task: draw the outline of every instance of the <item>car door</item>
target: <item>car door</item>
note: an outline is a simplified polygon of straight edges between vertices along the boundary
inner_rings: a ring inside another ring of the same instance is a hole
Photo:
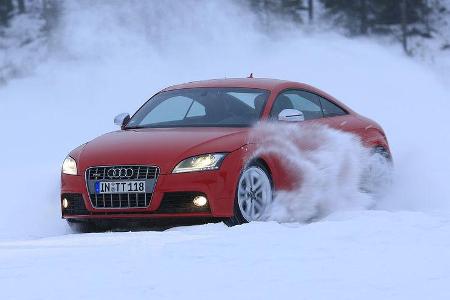
[[[281,111],[285,109],[295,109],[300,111],[303,113],[305,120],[300,122],[293,122],[290,124],[298,124],[300,129],[302,124],[312,124],[319,121],[323,118],[322,108],[321,108],[319,96],[315,94],[302,90],[292,89],[286,90],[279,93],[272,105],[269,115],[269,120],[278,120],[278,116]],[[297,172],[292,172],[286,164],[286,162],[282,157],[274,156],[271,157],[272,165],[279,166],[279,167],[273,169],[275,181],[280,178],[284,179],[276,182],[277,189],[284,189],[289,190],[297,186],[302,180],[302,178],[297,176],[302,175]],[[303,148],[306,145],[304,144],[298,146]]]

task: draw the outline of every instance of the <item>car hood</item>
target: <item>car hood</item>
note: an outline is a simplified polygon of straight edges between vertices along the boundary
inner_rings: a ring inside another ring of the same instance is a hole
[[[171,172],[175,165],[185,158],[200,154],[218,152],[230,152],[239,148],[247,143],[249,128],[209,128],[153,128],[115,131],[101,136],[93,140],[85,145],[79,157],[79,168],[83,170],[90,166],[127,165],[138,165],[142,164],[159,166],[162,174]]]

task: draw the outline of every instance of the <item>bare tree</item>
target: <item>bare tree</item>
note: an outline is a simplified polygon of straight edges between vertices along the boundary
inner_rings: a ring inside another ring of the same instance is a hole
[[[314,1],[312,0],[308,0],[308,14],[309,22],[312,23],[314,18]]]
[[[26,10],[25,1],[23,0],[17,0],[18,8],[20,14],[22,14],[26,12]]]
[[[400,3],[401,24],[401,40],[403,48],[405,52],[405,53],[410,54],[408,48],[408,27],[407,8],[408,8],[407,4],[407,0],[401,0]]]
[[[364,35],[368,33],[368,13],[367,0],[360,0],[360,34],[362,34]]]

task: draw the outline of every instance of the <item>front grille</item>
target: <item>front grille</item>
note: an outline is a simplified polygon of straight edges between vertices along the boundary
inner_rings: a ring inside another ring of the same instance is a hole
[[[206,212],[210,212],[209,202],[204,206],[198,207],[193,204],[193,199],[197,196],[205,196],[204,194],[197,192],[168,192],[170,193],[165,193],[159,208],[154,213],[183,213]]]
[[[133,193],[111,194],[99,194],[91,193],[90,197],[93,207],[98,208],[143,208],[148,207],[153,193]]]
[[[149,206],[156,181],[159,174],[159,168],[155,166],[106,166],[92,167],[86,170],[86,180],[91,203],[94,208],[106,209],[115,208],[123,209],[142,208],[146,208]],[[100,181],[126,181],[129,180],[145,180],[146,193],[113,193],[99,194],[95,192],[95,182]]]
[[[87,169],[87,178],[90,180],[113,180],[111,179],[120,180],[124,179],[127,180],[136,180],[149,179],[153,179],[157,178],[159,171],[158,167],[152,166],[109,166],[107,167],[94,167]],[[108,176],[113,174],[108,172],[115,169],[129,169],[133,170],[132,176],[126,176],[126,174],[122,174],[122,177],[120,173],[115,176]]]
[[[63,208],[63,215],[85,215],[89,214],[89,212],[86,208],[84,200],[81,194],[62,194],[61,197],[61,202],[65,197],[68,201],[70,205],[66,208]]]

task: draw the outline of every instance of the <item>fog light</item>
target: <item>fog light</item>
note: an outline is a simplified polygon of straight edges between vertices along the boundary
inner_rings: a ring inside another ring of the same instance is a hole
[[[65,210],[66,209],[69,207],[69,202],[65,197],[62,201],[62,206]]]
[[[196,196],[193,201],[194,205],[199,207],[204,206],[207,204],[207,198],[203,196]]]

